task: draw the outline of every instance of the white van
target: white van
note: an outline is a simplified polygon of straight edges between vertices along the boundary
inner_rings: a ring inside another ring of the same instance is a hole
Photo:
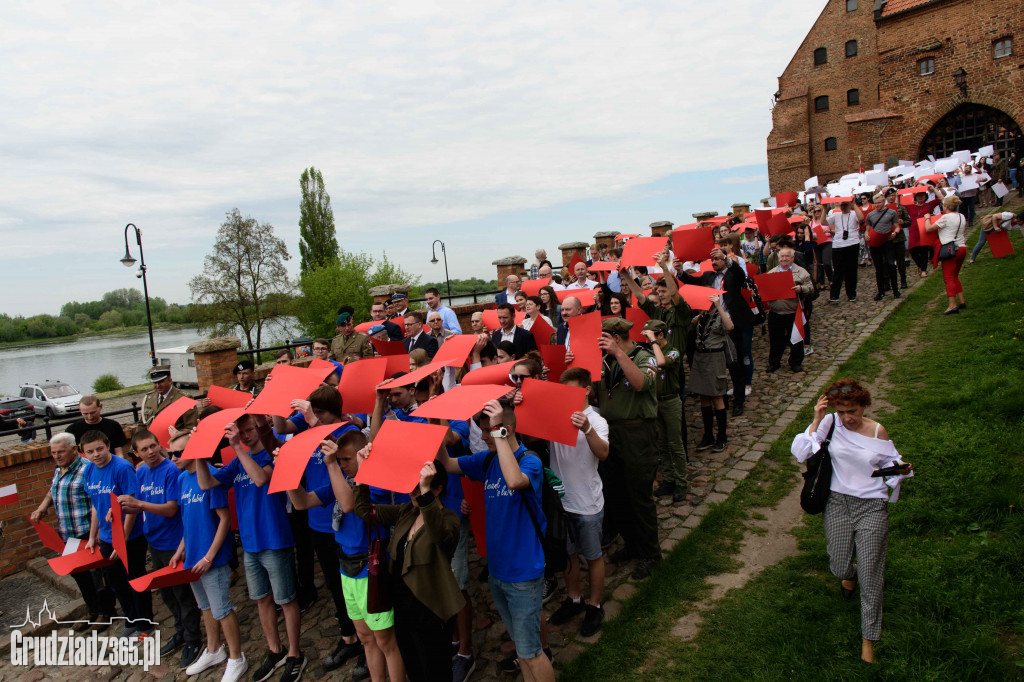
[[[179,387],[198,387],[198,380],[194,353],[188,352],[188,345],[156,350],[157,365],[169,367],[171,372],[172,384]]]

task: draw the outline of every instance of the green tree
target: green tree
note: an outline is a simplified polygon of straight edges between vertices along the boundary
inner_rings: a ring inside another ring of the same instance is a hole
[[[250,217],[243,218],[237,208],[227,215],[218,231],[212,252],[205,257],[204,272],[190,280],[189,285],[196,308],[194,318],[200,330],[222,335],[231,334],[236,327],[240,328],[250,349],[260,347],[264,328],[270,323],[292,313],[288,295],[294,291],[294,285],[288,277],[285,262],[290,259],[285,242],[275,236],[273,226]]]
[[[341,255],[336,236],[333,212],[330,202],[330,197],[325,188],[321,172],[313,167],[303,170],[300,180],[301,193],[299,227],[300,272],[302,277],[311,271],[337,261]]]

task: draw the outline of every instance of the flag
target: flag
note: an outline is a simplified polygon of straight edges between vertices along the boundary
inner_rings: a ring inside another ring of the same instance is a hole
[[[802,308],[798,300],[790,342],[794,345],[800,343],[804,343],[804,328],[806,321]]]
[[[863,163],[861,157],[861,155],[858,155],[859,165],[859,173],[861,174],[865,173]]]
[[[16,503],[19,500],[17,490],[17,486],[14,484],[0,487],[0,505],[7,505]]]

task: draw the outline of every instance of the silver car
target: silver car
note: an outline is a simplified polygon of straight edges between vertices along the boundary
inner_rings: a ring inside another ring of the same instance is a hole
[[[79,402],[82,397],[81,393],[68,383],[58,380],[47,380],[37,384],[23,384],[20,389],[20,396],[26,399],[33,407],[36,414],[46,416],[50,418],[80,415]]]

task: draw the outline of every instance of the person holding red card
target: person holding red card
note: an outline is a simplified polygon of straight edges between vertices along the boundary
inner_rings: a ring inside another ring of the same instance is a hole
[[[790,348],[789,365],[793,372],[801,372],[804,358],[804,344],[802,340],[803,333],[799,342],[793,343],[791,335],[798,310],[802,312],[798,301],[813,291],[810,275],[805,269],[795,264],[795,251],[791,248],[785,247],[779,251],[779,266],[769,273],[792,271],[794,284],[793,289],[796,293],[796,297],[771,300],[767,302],[768,309],[769,353],[767,373],[773,373],[780,368],[782,356],[788,346]]]

